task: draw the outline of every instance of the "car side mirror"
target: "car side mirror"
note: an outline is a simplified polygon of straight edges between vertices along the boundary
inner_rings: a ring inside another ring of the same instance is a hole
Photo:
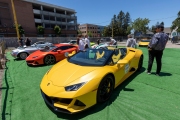
[[[60,55],[61,51],[61,50],[57,50],[57,51]]]
[[[116,63],[118,64],[125,65],[123,64],[128,64],[128,60],[120,60]]]
[[[128,60],[120,60],[117,62],[117,66],[119,69],[120,65],[123,65],[128,64]]]
[[[67,59],[69,57],[69,53],[67,52],[66,51],[64,55]]]

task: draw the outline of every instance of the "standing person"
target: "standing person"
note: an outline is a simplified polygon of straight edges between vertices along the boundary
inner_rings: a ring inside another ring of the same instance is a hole
[[[97,43],[99,46],[100,43],[100,39],[97,39]]]
[[[148,46],[149,59],[148,62],[148,67],[146,72],[149,74],[151,74],[152,65],[153,65],[154,58],[156,58],[156,62],[157,66],[156,71],[156,75],[159,76],[161,69],[162,65],[162,61],[161,58],[162,60],[163,51],[165,48],[166,44],[168,40],[169,39],[167,34],[163,32],[164,30],[164,26],[160,25],[156,25],[156,32],[150,41],[150,42]]]
[[[110,45],[117,45],[117,41],[111,37],[110,38],[111,42],[110,40]]]
[[[19,45],[19,47],[23,47],[23,39],[20,37],[18,41]]]
[[[80,52],[81,51],[85,50],[84,49],[84,43],[82,39],[82,35],[78,35],[77,42]]]
[[[31,44],[31,40],[27,37],[25,41],[26,46],[30,46]]]
[[[137,44],[135,39],[131,37],[133,36],[130,34],[128,35],[128,39],[126,43],[126,47],[129,47],[136,48]]]
[[[85,35],[85,48],[91,48],[90,44],[90,40],[89,40],[87,35]]]
[[[174,35],[171,40],[171,43],[174,43]]]

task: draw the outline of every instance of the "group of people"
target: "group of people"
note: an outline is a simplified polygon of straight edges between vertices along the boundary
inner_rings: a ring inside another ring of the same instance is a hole
[[[84,39],[82,36],[83,35],[78,35],[77,40],[77,44],[79,48],[80,51],[82,51],[88,48],[91,48],[90,41],[91,40],[89,40],[87,35],[86,34]]]
[[[19,45],[19,47],[23,47],[24,45],[24,41],[26,46],[31,46],[31,44],[32,40],[31,40],[27,37],[25,41],[21,38],[23,37],[20,37],[18,41]]]
[[[164,26],[162,25],[156,25],[155,30],[156,28],[156,33],[155,33],[150,41],[150,42],[147,48],[148,48],[148,66],[146,72],[147,74],[151,74],[152,67],[154,59],[156,59],[157,68],[156,69],[155,75],[160,76],[160,73],[162,65],[162,58],[163,52],[167,43],[169,38],[167,34],[163,32],[164,30]],[[128,39],[126,43],[126,47],[129,47],[136,48],[137,44],[135,39],[131,37],[133,36],[132,35],[128,35]]]

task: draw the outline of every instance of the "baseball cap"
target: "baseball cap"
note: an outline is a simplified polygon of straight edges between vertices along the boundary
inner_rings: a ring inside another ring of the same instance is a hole
[[[160,24],[161,25],[156,25],[155,28],[164,28],[164,26]]]

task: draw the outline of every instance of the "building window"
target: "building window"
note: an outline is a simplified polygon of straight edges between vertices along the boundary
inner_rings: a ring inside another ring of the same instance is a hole
[[[55,17],[54,16],[50,16],[50,20],[55,21]]]
[[[56,21],[61,22],[62,21],[60,17],[56,17]]]
[[[47,23],[45,24],[45,28],[51,28],[51,25]]]
[[[49,20],[49,16],[48,15],[44,15],[44,20]]]

